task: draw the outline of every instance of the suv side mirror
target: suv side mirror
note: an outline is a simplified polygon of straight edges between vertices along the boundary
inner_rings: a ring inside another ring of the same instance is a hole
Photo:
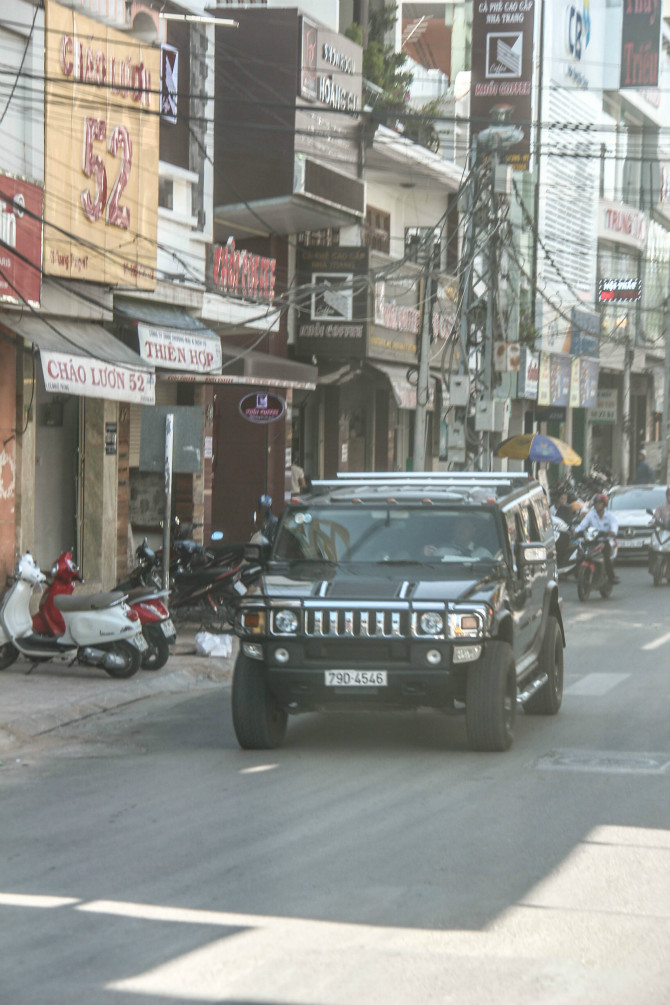
[[[522,542],[517,545],[517,561],[520,567],[543,564],[547,562],[547,549],[545,545],[541,543],[534,543]]]

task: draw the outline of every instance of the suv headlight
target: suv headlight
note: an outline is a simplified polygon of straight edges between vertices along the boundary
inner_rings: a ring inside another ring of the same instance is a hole
[[[297,632],[299,625],[299,618],[295,611],[288,609],[281,609],[273,613],[273,627],[275,632],[281,634],[293,634]]]
[[[419,621],[419,626],[422,632],[428,635],[442,635],[444,632],[444,619],[442,614],[436,611],[428,611],[421,614]]]
[[[266,611],[258,608],[247,608],[239,611],[237,621],[240,629],[244,634],[251,635],[264,635],[266,630]]]
[[[481,613],[476,611],[465,611],[453,612],[448,613],[448,637],[452,639],[460,639],[469,638],[474,639],[483,637],[484,623]]]

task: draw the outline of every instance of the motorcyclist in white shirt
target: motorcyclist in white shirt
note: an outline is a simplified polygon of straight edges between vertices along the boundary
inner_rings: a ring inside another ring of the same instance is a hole
[[[594,498],[594,506],[586,515],[577,526],[576,532],[580,533],[589,528],[593,528],[600,532],[605,532],[613,539],[618,532],[618,520],[612,511],[607,509],[608,498],[604,493],[599,493]],[[605,545],[604,554],[605,567],[609,578],[615,585],[621,581],[614,573],[611,562],[612,548],[609,538]]]

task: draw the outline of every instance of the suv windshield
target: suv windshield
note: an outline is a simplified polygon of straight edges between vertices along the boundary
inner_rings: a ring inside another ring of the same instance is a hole
[[[451,507],[447,509],[352,504],[326,507],[302,507],[287,511],[275,544],[272,558],[293,561],[371,562],[453,562],[498,560],[504,555],[493,510]]]

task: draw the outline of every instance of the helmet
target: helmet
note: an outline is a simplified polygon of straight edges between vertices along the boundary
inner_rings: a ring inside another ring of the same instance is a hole
[[[606,494],[602,493],[597,493],[594,498],[594,505],[602,501],[606,507],[608,504],[608,498]]]
[[[272,504],[272,500],[271,496],[266,493],[259,496],[258,503],[258,507],[262,509],[271,509]]]

